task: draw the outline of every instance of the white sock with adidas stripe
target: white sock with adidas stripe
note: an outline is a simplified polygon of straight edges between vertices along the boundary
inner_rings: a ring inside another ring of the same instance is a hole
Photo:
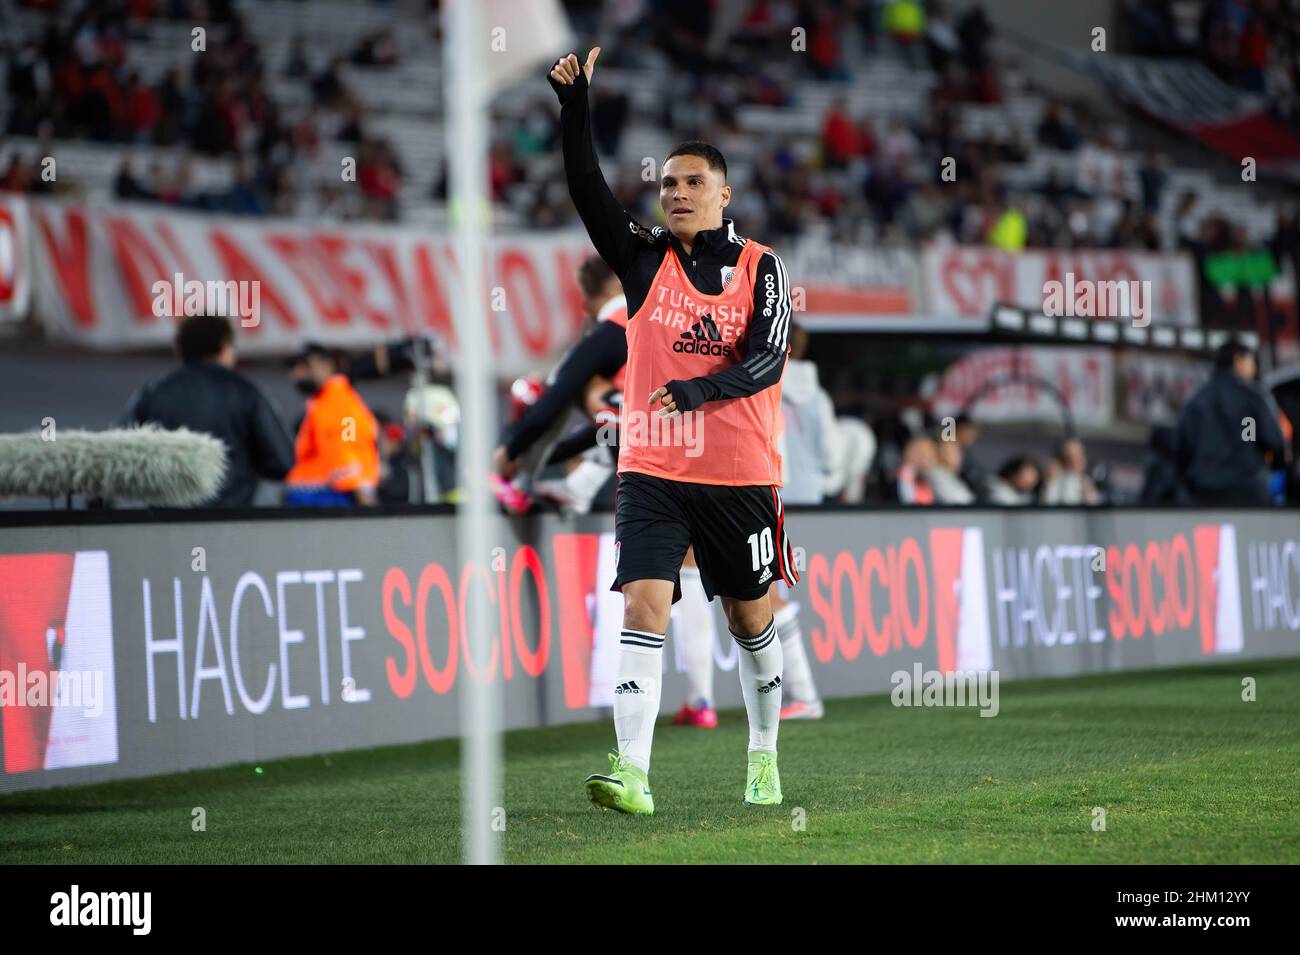
[[[622,629],[614,693],[614,715],[619,752],[625,755],[631,763],[648,773],[655,721],[659,710],[662,679],[662,659],[665,634],[655,634],[636,630]]]
[[[740,648],[738,670],[750,728],[749,751],[776,752],[782,696],[781,677],[783,665],[782,645],[776,634],[775,619],[758,636],[744,638],[732,631],[732,636]]]

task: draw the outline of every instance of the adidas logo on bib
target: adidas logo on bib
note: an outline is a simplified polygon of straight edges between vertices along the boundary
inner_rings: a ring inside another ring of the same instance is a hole
[[[696,321],[690,330],[682,333],[673,345],[673,351],[686,354],[696,354],[719,357],[730,357],[734,354],[732,347],[724,341],[711,315],[706,314]]]

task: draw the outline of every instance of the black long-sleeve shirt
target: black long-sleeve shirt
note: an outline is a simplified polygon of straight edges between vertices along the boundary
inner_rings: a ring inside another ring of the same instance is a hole
[[[597,252],[621,279],[631,318],[641,308],[668,249],[674,250],[692,286],[705,295],[722,293],[724,269],[735,268],[746,240],[735,232],[733,221],[724,218],[721,228],[697,232],[689,254],[678,239],[662,226],[646,228],[621,207],[609,188],[600,169],[593,142],[585,74],[581,71],[572,85],[552,84],[561,103],[561,132],[563,156],[570,195]],[[784,264],[774,252],[765,252],[757,266],[753,309],[741,359],[736,365],[717,373],[668,384],[681,411],[690,411],[707,401],[750,396],[779,382],[784,369],[792,309],[789,282]]]
[[[1259,389],[1225,368],[1219,371],[1190,398],[1181,411],[1177,427],[1177,458],[1180,475],[1193,492],[1204,494],[1253,494],[1259,503],[1268,503],[1268,466],[1265,453],[1271,454],[1273,468],[1285,465],[1286,446],[1272,401]]]
[[[596,375],[611,378],[625,365],[627,358],[627,344],[624,327],[612,321],[600,321],[567,352],[550,377],[542,395],[507,432],[505,446],[508,458],[517,459],[543,436],[560,417],[568,414],[582,395],[589,381]]]
[[[293,443],[274,409],[258,387],[240,374],[215,363],[186,363],[158,380],[142,387],[132,396],[118,426],[152,422],[172,431],[182,427],[218,438],[227,446],[228,472],[217,497],[208,506],[248,506],[253,503],[259,478],[281,482],[294,464]]]

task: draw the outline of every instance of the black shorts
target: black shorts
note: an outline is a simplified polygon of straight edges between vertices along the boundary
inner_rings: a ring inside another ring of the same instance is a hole
[[[674,581],[674,603],[681,598],[679,572],[688,547],[692,545],[704,588],[711,601],[716,595],[749,601],[763,596],[775,580],[783,580],[791,587],[798,579],[791,546],[785,532],[783,507],[777,487],[766,485],[728,486],[681,482],[633,472],[620,473],[616,495],[615,566],[617,575],[611,590],[620,591],[626,582],[643,579],[661,579]]]

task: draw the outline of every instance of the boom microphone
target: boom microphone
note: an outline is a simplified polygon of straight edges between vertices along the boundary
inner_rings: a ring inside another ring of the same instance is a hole
[[[155,506],[182,506],[198,504],[214,498],[222,485],[227,466],[227,452],[222,440],[186,429],[168,430],[150,424],[136,428],[101,431],[58,431],[48,439],[37,433],[0,435],[0,497],[62,497],[70,494],[136,501]]]

